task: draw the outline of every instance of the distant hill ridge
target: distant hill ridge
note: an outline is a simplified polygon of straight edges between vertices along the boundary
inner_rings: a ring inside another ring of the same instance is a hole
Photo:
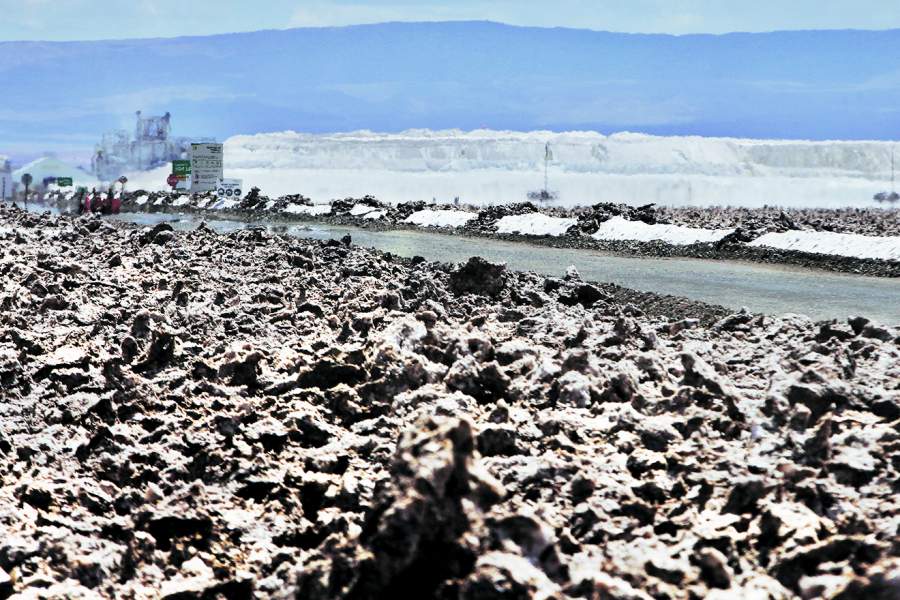
[[[131,127],[133,111],[172,112],[175,133],[219,137],[289,129],[312,132],[357,130],[398,131],[410,128],[636,131],[662,135],[728,136],[745,138],[892,139],[900,136],[900,31],[810,31],[676,36],[517,27],[487,22],[450,22],[442,23],[405,23],[260,32],[184,38],[90,42],[0,42],[0,76],[5,83],[0,111],[0,152],[65,145],[91,145],[104,129]]]

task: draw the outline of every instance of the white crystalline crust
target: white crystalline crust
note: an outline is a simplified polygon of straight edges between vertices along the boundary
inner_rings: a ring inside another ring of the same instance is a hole
[[[309,206],[305,205],[291,204],[285,210],[285,212],[293,214],[322,215],[331,214],[331,206],[326,204],[321,204]]]
[[[789,231],[780,233],[767,233],[748,244],[752,246],[761,246],[786,250],[790,250],[833,255],[890,260],[900,260],[900,237],[887,237],[865,236],[857,234],[837,233],[820,231]]]
[[[638,221],[630,221],[620,217],[613,217],[600,225],[598,231],[592,236],[596,239],[605,240],[628,240],[646,242],[659,240],[677,245],[686,245],[696,243],[716,242],[734,231],[733,229],[725,229],[713,230],[666,224],[648,224]]]
[[[516,233],[530,235],[543,235],[560,236],[565,234],[568,229],[577,223],[577,219],[552,217],[539,213],[531,213],[519,215],[510,215],[497,220],[497,233]]]
[[[445,210],[423,210],[414,213],[407,218],[404,222],[424,227],[461,227],[478,216],[473,213],[463,211]]]

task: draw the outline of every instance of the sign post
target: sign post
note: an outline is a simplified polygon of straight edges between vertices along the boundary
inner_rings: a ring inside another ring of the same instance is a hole
[[[172,160],[172,174],[178,177],[179,182],[176,186],[172,186],[185,191],[191,189],[191,160]]]
[[[195,192],[201,192],[215,190],[218,182],[223,176],[223,144],[215,143],[202,143],[198,144],[191,144],[191,190]]]
[[[22,175],[21,181],[25,187],[24,204],[27,210],[27,206],[29,187],[33,181],[32,174],[26,173]]]
[[[222,178],[217,183],[216,191],[218,197],[222,199],[240,199],[242,196],[242,179],[226,179]]]

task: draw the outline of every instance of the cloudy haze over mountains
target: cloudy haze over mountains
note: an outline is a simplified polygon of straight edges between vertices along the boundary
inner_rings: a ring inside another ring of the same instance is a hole
[[[412,128],[595,130],[606,133],[627,130],[656,134],[813,139],[891,139],[900,129],[900,67],[900,31],[820,31],[680,36],[607,33],[584,30],[515,27],[488,22],[404,23],[328,28],[315,28],[170,39],[87,42],[0,42],[0,75],[8,84],[0,114],[0,136],[14,153],[90,148],[102,130],[132,127],[134,111],[172,112],[174,134],[225,137],[236,134],[288,130],[322,132],[364,129],[395,131]]]

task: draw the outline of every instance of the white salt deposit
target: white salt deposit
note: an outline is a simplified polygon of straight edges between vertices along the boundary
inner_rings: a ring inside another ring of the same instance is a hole
[[[461,227],[478,216],[474,213],[451,210],[424,210],[413,213],[404,222],[426,227]]]
[[[820,231],[789,231],[780,233],[775,232],[766,234],[749,243],[750,246],[765,247],[841,256],[890,260],[900,260],[900,237],[882,237]]]
[[[283,212],[293,214],[318,215],[326,215],[332,212],[330,205],[324,204],[305,205],[295,204],[290,204]]]
[[[648,242],[657,240],[676,245],[687,245],[695,243],[716,242],[734,231],[733,229],[711,229],[693,228],[675,225],[659,224],[650,225],[639,221],[630,221],[620,217],[613,217],[600,225],[599,230],[591,236],[599,240],[615,241],[619,240],[628,241]]]
[[[356,216],[362,216],[367,214],[378,210],[377,207],[374,207],[363,204],[355,204],[350,211],[349,215]]]
[[[497,233],[515,233],[540,236],[542,235],[563,236],[569,228],[578,223],[576,219],[547,216],[541,213],[530,213],[526,214],[506,216],[497,221]]]

